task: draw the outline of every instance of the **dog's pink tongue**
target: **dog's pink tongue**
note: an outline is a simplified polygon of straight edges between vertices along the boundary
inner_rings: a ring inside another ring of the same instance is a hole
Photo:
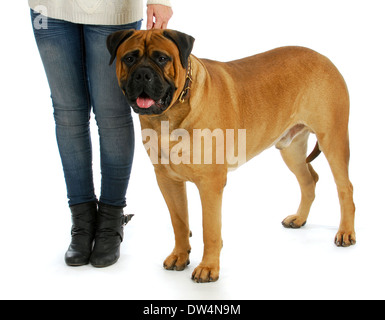
[[[146,109],[150,107],[155,104],[155,102],[154,100],[150,98],[146,98],[138,97],[136,103],[137,101],[137,105],[141,108]]]

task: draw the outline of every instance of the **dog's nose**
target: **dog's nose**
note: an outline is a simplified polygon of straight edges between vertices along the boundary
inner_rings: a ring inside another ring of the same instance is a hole
[[[134,78],[137,83],[148,83],[153,81],[154,79],[153,73],[152,73],[151,69],[147,68],[142,68],[138,70],[137,71]]]

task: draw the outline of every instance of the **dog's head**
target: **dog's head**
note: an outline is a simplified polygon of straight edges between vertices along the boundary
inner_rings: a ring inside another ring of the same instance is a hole
[[[107,40],[107,46],[111,56],[110,65],[116,58],[116,71],[119,84],[129,103],[135,112],[141,115],[157,115],[162,113],[175,103],[182,92],[186,81],[186,76],[189,64],[188,60],[191,53],[194,41],[193,37],[177,31],[171,30],[151,30],[147,31],[123,30],[114,33],[109,36]]]

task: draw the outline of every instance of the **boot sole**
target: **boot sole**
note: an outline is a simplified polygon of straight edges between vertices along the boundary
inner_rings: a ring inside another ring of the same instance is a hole
[[[77,267],[84,266],[89,264],[89,262],[85,263],[67,263],[66,261],[66,265],[70,267]]]
[[[91,265],[96,268],[103,268],[111,266],[115,264],[118,260],[118,259],[110,263],[106,264],[98,265],[100,264],[93,264],[91,261]]]

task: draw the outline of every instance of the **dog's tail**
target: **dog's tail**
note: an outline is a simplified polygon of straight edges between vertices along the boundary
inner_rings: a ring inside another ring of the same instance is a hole
[[[310,163],[311,162],[315,159],[321,154],[321,150],[320,150],[318,141],[317,141],[315,146],[313,150],[310,155],[306,158],[306,163]]]

